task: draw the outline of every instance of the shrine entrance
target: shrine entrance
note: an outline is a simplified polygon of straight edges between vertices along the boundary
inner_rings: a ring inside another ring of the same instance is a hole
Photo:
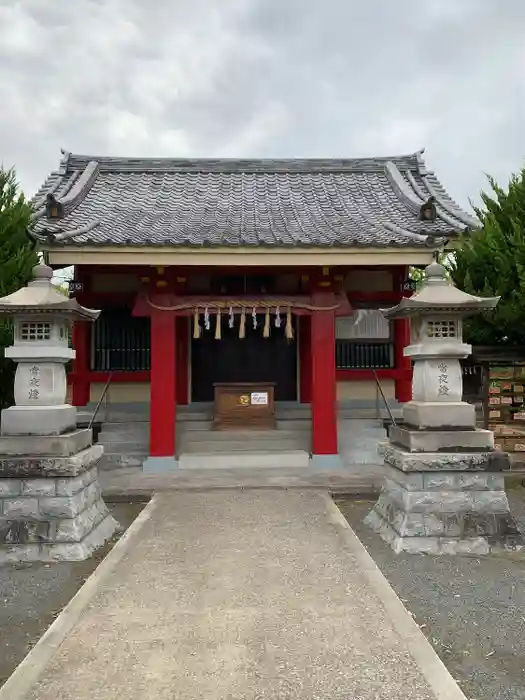
[[[270,382],[275,384],[275,401],[297,401],[297,346],[296,319],[292,318],[294,340],[289,340],[284,332],[284,318],[282,328],[272,327],[270,337],[264,337],[263,328],[265,321],[264,314],[256,316],[256,329],[252,315],[247,315],[245,333],[244,337],[239,337],[238,323],[231,327],[226,316],[221,319],[221,339],[215,339],[215,318],[207,330],[204,326],[200,337],[192,339],[191,352],[191,394],[193,402],[211,402],[214,398],[214,383]]]

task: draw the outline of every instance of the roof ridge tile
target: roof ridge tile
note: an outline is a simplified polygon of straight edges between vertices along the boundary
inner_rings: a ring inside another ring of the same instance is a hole
[[[417,154],[347,158],[261,158],[250,159],[220,158],[216,159],[196,158],[152,158],[93,156],[77,154],[68,154],[67,169],[77,169],[85,167],[90,161],[97,160],[101,171],[150,173],[151,172],[203,172],[207,174],[229,172],[243,172],[264,173],[287,172],[297,173],[304,172],[329,171],[342,172],[346,171],[357,172],[368,172],[383,169],[386,162],[391,161],[403,169],[417,169]]]

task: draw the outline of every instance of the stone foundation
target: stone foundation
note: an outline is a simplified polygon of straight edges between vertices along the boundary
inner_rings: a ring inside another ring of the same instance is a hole
[[[73,454],[68,454],[14,457],[5,455],[0,457],[0,564],[8,562],[57,561],[77,561],[86,559],[112,536],[118,528],[118,524],[111,516],[102,498],[100,486],[98,482],[97,464],[103,453],[103,446],[92,445]],[[79,434],[72,442],[85,443],[84,436]],[[69,452],[61,447],[56,452]]]
[[[488,453],[410,453],[388,444],[384,451],[385,477],[381,494],[365,522],[398,552],[440,554],[487,554],[493,549],[522,549],[525,543],[511,515],[504,485],[504,474],[500,471],[487,471],[493,465],[501,466],[501,459],[507,455]]]

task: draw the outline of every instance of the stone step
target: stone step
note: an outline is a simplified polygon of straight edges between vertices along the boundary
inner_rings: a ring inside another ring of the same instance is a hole
[[[133,424],[123,423],[104,423],[102,426],[101,434],[112,433],[126,433],[149,432],[149,422],[138,422]],[[188,418],[182,421],[178,415],[175,424],[188,430],[204,430],[213,428],[213,422],[210,418],[209,420]],[[281,427],[286,428],[291,426],[296,427],[311,427],[311,417],[305,418],[277,418],[276,424],[279,429]]]
[[[341,452],[341,458],[345,465],[349,467],[381,467],[383,464],[381,457],[376,454],[362,452],[355,454],[351,453]]]
[[[382,409],[379,416],[374,408],[342,408],[337,409],[338,420],[348,420],[371,419],[382,420],[388,418],[388,413]],[[133,429],[149,425],[149,414],[141,414],[141,420],[130,420],[128,416],[124,414],[119,419],[108,416],[107,420],[102,416],[97,416],[97,423],[103,423],[104,429],[114,428],[119,429],[126,427]],[[177,412],[177,423],[194,424],[211,423],[213,418],[213,411],[202,412],[198,411],[187,411],[181,407]],[[278,421],[308,421],[312,418],[309,406],[304,408],[282,409],[277,408],[275,414]],[[394,417],[401,412],[394,411]]]
[[[147,452],[149,447],[149,440],[142,440],[144,441],[122,442],[109,442],[97,443],[103,445],[105,453],[116,454],[129,454]]]
[[[212,430],[213,422],[211,419],[205,419],[207,420],[189,418],[185,420],[181,420],[177,415],[177,428],[183,431],[208,431]]]
[[[147,456],[147,450],[139,452],[134,452],[129,454],[105,452],[99,463],[98,468],[103,471],[122,468],[137,467],[141,467],[143,462]]]
[[[230,430],[221,430],[201,431],[185,430],[181,431],[182,438],[188,438],[194,440],[207,439],[219,442],[238,441],[249,441],[253,439],[273,439],[278,440],[303,435],[305,431],[264,429],[251,430],[243,429],[234,429]]]
[[[99,421],[105,424],[128,425],[132,425],[136,423],[140,423],[149,422],[150,415],[149,410],[139,411],[141,412],[123,411],[110,407],[109,407],[106,413],[102,408],[97,414],[96,421]]]
[[[263,440],[278,441],[293,439],[310,440],[310,430],[305,429],[293,430],[281,430],[269,432],[263,431],[254,431],[246,432],[230,431],[188,430],[182,429],[176,432],[177,442],[185,441],[196,442],[207,441],[218,442],[229,442],[236,441],[250,442],[254,440]],[[106,451],[113,452],[121,451],[127,452],[149,446],[149,432],[141,436],[136,434],[120,435],[115,433],[105,434],[99,437],[98,444],[103,445]]]
[[[357,446],[375,445],[377,442],[386,438],[385,433],[367,434],[349,431],[347,432],[339,431],[338,437],[339,439],[339,444],[349,448],[353,448]]]
[[[384,430],[384,423],[382,419],[374,417],[366,418],[340,417],[338,422],[341,424],[345,424],[346,427],[354,426],[359,429],[362,430],[370,429],[377,430],[379,429]]]
[[[107,434],[126,435],[140,435],[149,434],[150,424],[145,422],[130,424],[121,424],[107,423],[103,424],[100,434],[103,436]]]
[[[307,417],[308,418],[277,418],[277,429],[311,429],[311,418]],[[204,431],[213,429],[213,420],[198,420],[188,419],[183,421],[177,420],[177,426],[183,430],[200,430]]]
[[[177,421],[185,423],[192,423],[207,422],[211,423],[213,419],[213,411],[185,411],[181,408],[182,409],[177,410]]]
[[[349,436],[345,435],[339,437],[338,443],[341,449],[350,451],[359,450],[372,451],[377,455],[377,446],[385,437],[384,435],[370,436],[365,436],[361,435],[357,436],[353,439]]]
[[[273,469],[300,468],[308,469],[309,465],[309,454],[305,451],[300,450],[278,451],[254,451],[246,455],[237,453],[211,454],[181,454],[178,466],[182,469],[216,469],[269,468]]]
[[[149,434],[149,422],[142,421],[135,423],[120,423],[116,422],[104,423],[100,435],[103,439],[106,435],[122,435]],[[297,417],[286,416],[282,417],[277,416],[277,429],[302,428],[311,428],[311,419],[309,416]],[[212,428],[212,423],[211,419],[189,417],[182,419],[180,415],[177,418],[177,424],[189,430],[203,430]],[[382,421],[374,416],[370,417],[357,418],[344,414],[338,416],[338,421],[340,425],[344,423],[346,427],[353,422],[364,429],[367,428],[365,424],[376,427],[382,426]]]
[[[309,449],[310,442],[308,438],[303,439],[295,437],[284,439],[267,439],[235,441],[215,441],[208,439],[178,439],[178,450],[194,453],[199,451],[212,452],[222,452],[230,450],[236,452],[242,451],[247,452],[268,449]],[[137,454],[148,454],[148,442],[124,444],[114,443],[104,445],[105,455],[119,455],[124,458]]]
[[[377,453],[377,444],[386,438],[385,434],[379,435],[365,436],[361,434],[353,436],[349,435],[339,435],[338,443],[342,449],[351,450],[360,449],[369,450],[373,450]]]
[[[197,431],[181,432],[177,436],[176,442],[180,444],[210,444],[217,445],[238,443],[244,445],[249,449],[251,445],[263,443],[282,445],[291,442],[305,444],[310,441],[310,431],[305,430],[293,431],[281,431],[269,432],[255,431],[246,433],[210,431]],[[149,443],[149,435],[137,440],[136,436],[120,439],[120,435],[99,440],[98,444],[102,445],[107,453],[126,453],[147,450]]]
[[[278,420],[296,420],[307,419],[311,417],[311,412],[310,407],[302,407],[281,409],[276,406],[275,414]]]
[[[284,429],[311,430],[311,417],[301,418],[297,418],[277,417],[277,427],[279,430]]]
[[[307,442],[296,439],[289,439],[287,440],[256,440],[233,442],[195,441],[181,441],[180,446],[180,452],[193,453],[206,453],[210,454],[219,453],[247,453],[267,451],[280,451],[309,449]]]
[[[343,460],[347,466],[382,465],[382,458],[378,452],[378,447],[387,437],[382,421],[376,420],[352,420],[343,421],[339,433],[339,447]]]
[[[118,431],[114,430],[108,431],[102,431],[99,435],[98,442],[102,444],[108,444],[112,443],[121,444],[125,444],[131,442],[149,442],[149,437],[150,433],[149,426],[147,430],[134,431],[128,430]]]

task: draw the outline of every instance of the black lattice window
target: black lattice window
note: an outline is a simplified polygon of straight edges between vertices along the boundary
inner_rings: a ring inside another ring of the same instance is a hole
[[[439,321],[427,321],[427,336],[430,338],[444,339],[449,338],[457,338],[457,323],[453,320],[441,320]]]
[[[92,370],[97,371],[138,371],[150,369],[150,318],[133,317],[130,310],[105,310],[94,324],[92,346]]]
[[[390,369],[394,367],[394,347],[391,326],[379,309],[368,306],[362,306],[349,316],[338,318],[336,322],[336,369]]]
[[[393,343],[381,343],[367,342],[363,343],[347,340],[338,339],[336,342],[336,369],[390,369],[394,367],[394,347]]]
[[[51,339],[51,323],[41,322],[26,322],[19,325],[19,339],[23,341],[43,341]]]

